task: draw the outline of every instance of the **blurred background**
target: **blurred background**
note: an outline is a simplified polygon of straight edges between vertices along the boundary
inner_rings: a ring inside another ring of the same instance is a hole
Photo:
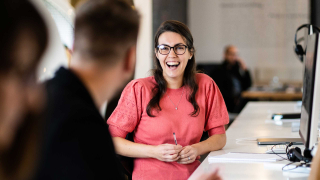
[[[140,12],[142,20],[137,47],[137,60],[135,78],[142,78],[150,75],[150,70],[153,66],[153,58],[154,50],[153,37],[161,23],[167,20],[177,20],[187,24],[193,35],[196,52],[196,60],[199,70],[211,76],[217,83],[225,99],[231,98],[231,103],[239,108],[228,107],[228,112],[237,114],[248,101],[258,101],[263,100],[271,101],[278,100],[282,101],[301,100],[302,92],[303,64],[294,52],[295,44],[294,38],[298,27],[303,24],[310,24],[320,27],[320,2],[316,0],[228,0],[127,0]],[[45,6],[51,16],[51,21],[56,24],[48,27],[59,36],[60,50],[63,49],[63,57],[58,61],[46,60],[40,65],[38,73],[40,80],[51,78],[55,70],[59,65],[68,66],[72,55],[73,21],[75,10],[82,0],[37,0]],[[251,82],[248,87],[244,87],[240,80],[231,75],[229,79],[220,77],[228,75],[219,72],[225,71],[221,67],[226,58],[226,48],[229,44],[236,48],[235,57],[240,64],[246,66],[245,70],[249,75]],[[299,30],[297,34],[298,43],[304,47],[305,42],[303,38],[308,29]],[[229,83],[229,87],[222,87]]]

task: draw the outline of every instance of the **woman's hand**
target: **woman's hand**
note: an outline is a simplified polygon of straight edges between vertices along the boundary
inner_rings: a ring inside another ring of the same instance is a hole
[[[181,152],[180,153],[180,158],[177,162],[181,164],[187,164],[191,163],[195,161],[198,155],[198,151],[195,147],[191,146],[187,146],[183,147]]]
[[[162,145],[155,146],[152,151],[153,157],[161,161],[167,162],[171,162],[176,161],[180,158],[179,154],[182,149],[182,147],[181,145],[165,144],[160,144]]]

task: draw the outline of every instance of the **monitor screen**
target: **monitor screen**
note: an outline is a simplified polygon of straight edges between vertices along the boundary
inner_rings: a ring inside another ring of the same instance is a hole
[[[299,134],[300,134],[302,140],[306,147],[309,147],[310,141],[311,122],[314,90],[315,72],[316,68],[315,67],[316,63],[317,51],[317,44],[318,34],[313,34],[308,37],[306,51],[306,55],[304,63],[305,65],[303,83],[303,95],[302,100],[301,117]]]

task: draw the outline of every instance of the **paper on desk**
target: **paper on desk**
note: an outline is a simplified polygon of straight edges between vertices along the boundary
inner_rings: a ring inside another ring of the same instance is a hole
[[[274,154],[253,153],[234,153],[230,152],[230,153],[222,155],[215,156],[211,156],[209,155],[208,159],[209,163],[218,162],[259,162],[273,162],[277,161],[282,160],[282,158]]]

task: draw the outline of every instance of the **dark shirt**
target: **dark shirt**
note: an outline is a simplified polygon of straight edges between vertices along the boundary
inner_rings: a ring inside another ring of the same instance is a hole
[[[223,63],[217,66],[213,69],[207,73],[210,77],[212,77],[218,86],[222,94],[229,112],[238,112],[239,99],[241,98],[241,92],[242,92],[248,89],[251,85],[251,78],[250,74],[248,70],[244,71],[241,69],[238,63],[229,66],[228,62],[225,60]]]
[[[72,71],[62,68],[56,72],[56,77],[46,83],[47,95],[47,102],[48,106],[46,115],[45,130],[43,135],[44,139],[44,145],[42,155],[38,172],[36,174],[36,179],[51,180],[49,179],[69,180],[78,179],[76,180],[87,179],[124,179],[119,169],[120,164],[115,154],[113,143],[106,124],[94,103],[93,99],[84,85],[81,81]]]
[[[232,79],[234,86],[234,87],[237,92],[234,92],[235,96],[238,96],[241,92],[246,90],[251,86],[252,82],[250,74],[248,70],[242,70],[238,62],[237,62],[233,65],[231,65],[227,62],[229,61],[224,60],[221,66],[223,70],[225,70],[229,75]]]

